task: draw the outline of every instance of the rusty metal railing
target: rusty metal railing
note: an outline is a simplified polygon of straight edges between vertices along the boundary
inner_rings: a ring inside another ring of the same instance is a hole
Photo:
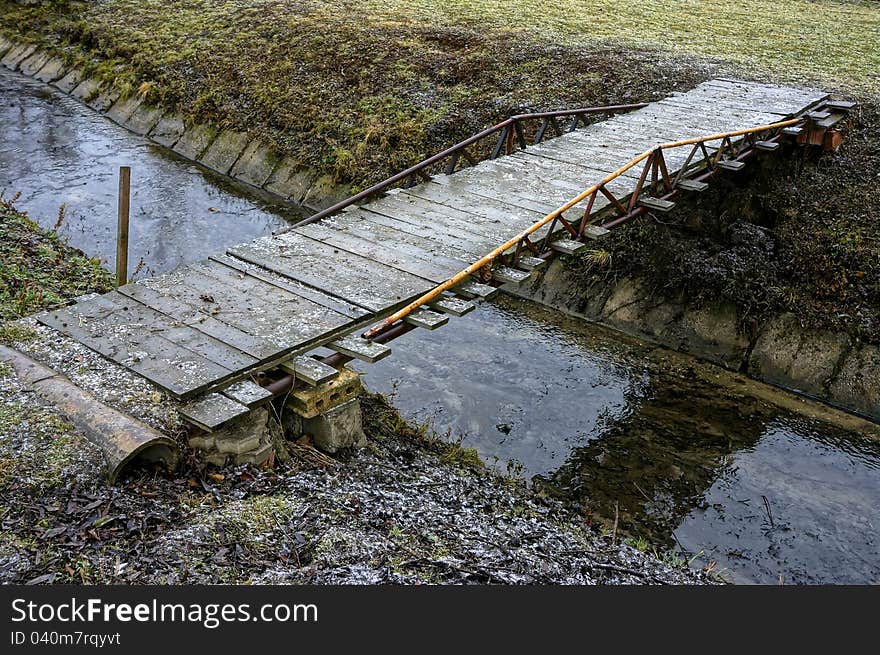
[[[744,149],[755,146],[757,134],[770,133],[766,141],[779,140],[782,130],[806,121],[805,117],[800,117],[761,126],[664,143],[642,153],[596,183],[466,268],[385,319],[363,334],[363,338],[372,339],[386,331],[413,311],[434,300],[492,262],[512,248],[516,248],[516,257],[524,246],[535,253],[540,252],[530,236],[549,224],[548,237],[553,234],[555,225],[559,224],[575,239],[582,237],[586,226],[591,223],[595,201],[600,193],[607,198],[612,208],[621,213],[611,221],[603,223],[603,227],[611,227],[619,224],[634,215],[638,200],[650,175],[650,189],[674,192],[688,169],[697,166],[708,168],[710,174],[724,161],[735,160],[740,157]],[[644,166],[626,205],[606,188],[608,184],[644,161]],[[663,151],[693,145],[692,150],[674,178],[669,174]],[[586,200],[588,205],[579,220],[569,221],[562,215]],[[706,143],[720,140],[721,144],[711,156]],[[737,137],[745,137],[739,148],[732,141]],[[693,165],[693,161],[698,152],[702,158],[702,163]]]
[[[478,133],[362,191],[295,224],[278,230],[274,234],[282,234],[301,226],[317,222],[350,206],[368,199],[401,183],[406,189],[420,182],[432,180],[429,169],[449,159],[442,172],[449,175],[457,170],[463,160],[472,166],[486,159],[495,159],[505,154],[510,154],[517,149],[525,149],[528,145],[540,143],[546,139],[549,131],[558,136],[575,130],[582,124],[586,126],[590,115],[622,113],[646,107],[648,103],[602,106],[513,115],[501,122]],[[486,157],[475,156],[473,151],[480,142],[496,134],[498,138],[494,146]],[[527,139],[527,123],[540,121],[532,139]]]

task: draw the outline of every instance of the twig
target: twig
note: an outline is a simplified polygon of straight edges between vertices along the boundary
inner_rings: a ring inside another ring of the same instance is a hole
[[[618,501],[615,501],[615,515],[612,533],[612,544],[616,544],[617,535],[619,519],[619,505]]]
[[[766,510],[771,527],[775,527],[775,525],[770,506],[769,502],[766,496],[762,495],[763,502]]]

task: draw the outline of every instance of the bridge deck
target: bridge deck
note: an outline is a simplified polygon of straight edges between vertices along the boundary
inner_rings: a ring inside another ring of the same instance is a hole
[[[774,123],[804,112],[827,96],[791,88],[713,79],[684,94],[676,94],[640,110],[603,121],[517,152],[388,195],[323,221],[230,248],[226,253],[39,316],[39,320],[137,373],[180,400],[194,398],[348,335],[381,319],[447,279],[657,143]],[[258,400],[260,391],[240,385],[224,396],[213,393],[194,410],[228,417],[246,409],[245,390]],[[640,173],[635,168],[607,186],[623,199]],[[688,152],[669,151],[666,162],[672,174],[683,164]],[[597,211],[610,202],[600,194],[592,210]]]

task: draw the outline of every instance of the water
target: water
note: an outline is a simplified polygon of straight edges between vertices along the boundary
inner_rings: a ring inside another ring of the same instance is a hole
[[[700,567],[714,562],[715,570],[738,582],[785,583],[880,583],[880,441],[765,404],[732,374],[629,340],[529,303],[507,300],[481,308],[442,330],[407,334],[392,343],[393,356],[362,369],[369,387],[393,395],[405,415],[430,422],[501,467],[512,457],[518,460],[523,473],[547,493],[580,510],[587,521],[609,526],[617,514],[620,531],[640,538],[659,551],[671,549]]]
[[[393,357],[363,368],[370,388],[395,394],[397,405],[409,416],[428,421],[502,466],[513,459],[538,487],[579,510],[587,521],[611,525],[616,513],[621,533],[642,537],[643,546],[699,554],[695,566],[713,561],[730,578],[744,582],[880,582],[880,474],[880,442],[768,406],[724,373],[548,311],[526,303],[507,301],[487,305],[435,332],[415,331],[393,342]],[[116,177],[118,165],[133,166],[132,262],[143,258],[150,272],[166,270],[268,232],[284,223],[283,212],[254,200],[192,164],[163,152],[47,86],[0,70],[0,188],[8,196],[21,191],[19,205],[45,226],[54,227],[61,203],[67,208],[59,232],[80,248],[112,265],[115,251]]]
[[[22,193],[16,205],[49,230],[57,224],[60,208],[64,205],[64,216],[58,231],[71,245],[101,259],[109,269],[115,268],[118,168],[124,164],[132,167],[129,265],[132,273],[141,260],[140,277],[190,263],[222,250],[228,244],[247,241],[285,224],[283,213],[291,211],[255,202],[220,178],[132,134],[54,88],[0,68],[0,189],[6,198]]]

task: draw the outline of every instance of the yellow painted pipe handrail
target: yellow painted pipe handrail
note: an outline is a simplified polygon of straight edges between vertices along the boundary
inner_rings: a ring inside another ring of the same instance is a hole
[[[490,263],[504,252],[558,217],[634,166],[648,158],[657,149],[667,149],[750,134],[790,126],[802,121],[802,117],[756,127],[665,143],[644,152],[561,206],[463,270],[388,317],[362,335],[369,339],[403,318],[413,311],[437,298],[441,294],[460,283],[466,278]]]

